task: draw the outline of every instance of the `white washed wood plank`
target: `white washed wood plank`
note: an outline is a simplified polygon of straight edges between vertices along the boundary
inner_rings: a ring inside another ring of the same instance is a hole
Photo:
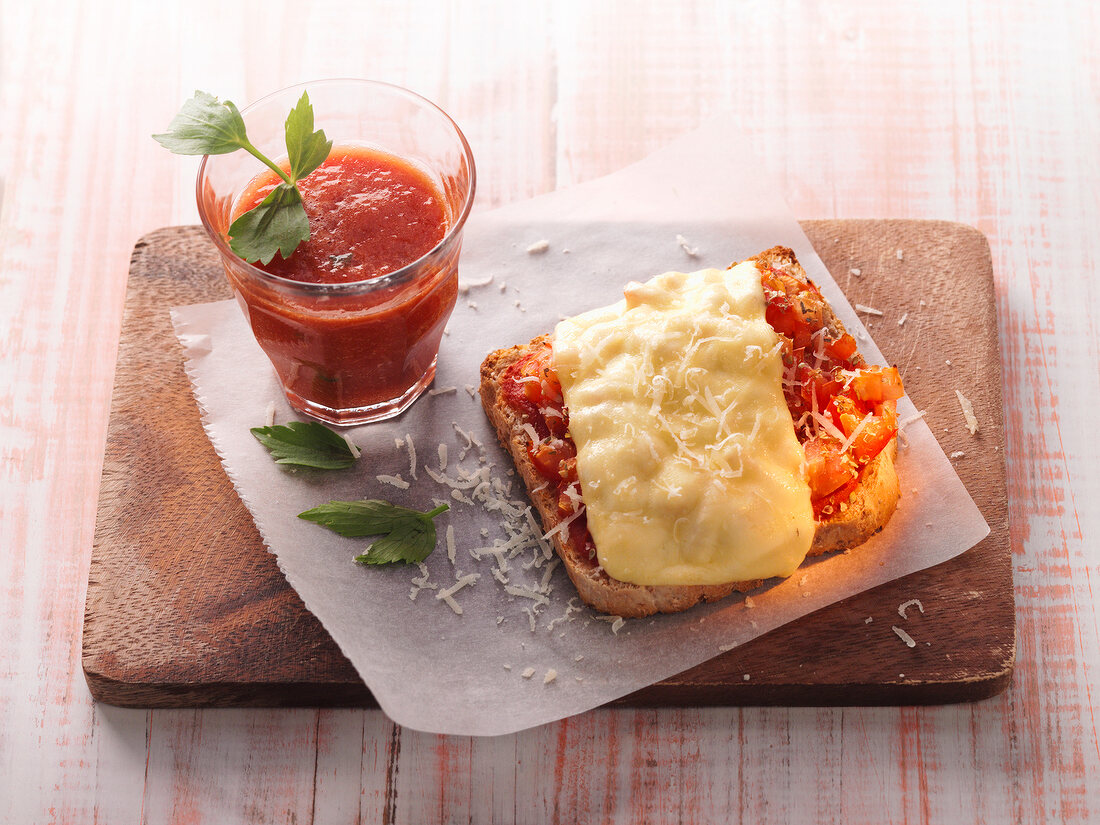
[[[1100,810],[1095,688],[1100,656],[1096,616],[1097,448],[1091,435],[1100,340],[1096,325],[1097,123],[1096,11],[1087,3],[947,4],[886,8],[866,1],[835,9],[793,2],[777,7],[547,4],[528,11],[490,4],[455,5],[424,26],[421,7],[377,4],[350,13],[361,29],[339,25],[339,4],[311,4],[301,44],[290,35],[287,4],[258,24],[232,4],[96,6],[3,3],[3,128],[0,132],[0,173],[5,181],[1,231],[0,374],[0,535],[7,552],[0,554],[0,632],[15,643],[0,648],[0,783],[1,815],[18,822],[61,821],[136,821],[144,798],[145,714],[89,706],[75,650],[121,298],[128,248],[145,230],[193,219],[193,170],[147,141],[196,85],[245,98],[312,75],[380,74],[436,97],[461,120],[479,156],[482,208],[603,174],[662,145],[718,107],[740,112],[764,164],[778,176],[799,217],[892,216],[956,218],[977,223],[992,241],[1003,336],[1020,637],[1018,678],[1009,695],[967,708],[803,710],[604,711],[516,737],[463,742],[398,732],[376,711],[205,713],[150,722],[148,821],[170,821],[177,799],[201,821],[244,821],[252,813],[336,822],[359,801],[363,821],[468,815],[478,821],[539,821],[580,810],[609,821],[649,809],[666,819],[774,821],[822,815],[839,822],[948,821],[962,810],[978,822],[1090,818]],[[95,174],[142,184],[93,212],[57,204],[58,196],[89,191]],[[234,766],[236,758],[281,778],[294,795]],[[744,60],[729,44],[747,41],[768,47]],[[218,808],[227,786],[241,793],[240,807]],[[55,505],[70,516],[65,526],[49,522]],[[276,753],[283,740],[298,744],[300,754]],[[242,46],[249,31],[271,47]],[[140,110],[106,101],[145,100]]]

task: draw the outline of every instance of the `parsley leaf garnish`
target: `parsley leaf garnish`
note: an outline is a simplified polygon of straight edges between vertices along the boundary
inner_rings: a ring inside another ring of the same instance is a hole
[[[285,138],[290,166],[289,173],[257,149],[248,139],[243,118],[232,101],[221,102],[209,93],[197,91],[170,123],[167,132],[152,136],[173,153],[189,155],[223,155],[243,148],[277,173],[283,182],[260,204],[237,218],[228,229],[230,248],[247,262],[268,264],[277,252],[285,259],[310,235],[308,220],[296,184],[315,170],[328,157],[332,144],[321,130],[314,130],[314,116],[307,92],[303,94],[285,122]]]
[[[449,509],[448,505],[443,504],[428,512],[421,512],[379,500],[333,501],[299,514],[300,518],[320,524],[345,537],[382,536],[369,547],[367,552],[355,557],[356,562],[371,565],[394,563],[417,563],[423,561],[434,549],[436,542],[435,517]]]
[[[319,423],[294,421],[284,425],[252,428],[250,432],[268,449],[277,463],[322,469],[344,469],[353,465],[357,457],[345,438]]]
[[[297,188],[281,182],[260,204],[239,216],[230,227],[230,245],[234,252],[247,261],[261,260],[265,265],[272,259],[276,251],[286,260],[301,241],[308,240],[310,234],[308,220]]]

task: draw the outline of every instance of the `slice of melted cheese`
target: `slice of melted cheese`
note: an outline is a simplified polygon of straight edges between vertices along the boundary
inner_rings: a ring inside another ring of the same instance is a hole
[[[560,322],[553,341],[554,361],[570,416],[570,431],[578,451],[577,466],[588,522],[602,567],[613,579],[641,585],[707,585],[791,575],[805,558],[815,533],[809,488],[803,474],[804,459],[781,388],[780,338],[766,321],[760,274],[751,261],[730,269],[663,274],[646,283],[627,285],[624,301]]]

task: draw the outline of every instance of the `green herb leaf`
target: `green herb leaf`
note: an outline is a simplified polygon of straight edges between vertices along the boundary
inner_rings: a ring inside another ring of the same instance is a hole
[[[356,457],[346,439],[319,423],[294,421],[284,425],[253,428],[249,431],[268,449],[277,463],[321,469],[344,469],[353,465]]]
[[[436,541],[434,517],[450,509],[446,503],[426,513],[378,500],[350,501],[333,501],[299,514],[300,518],[320,524],[345,537],[383,535],[369,547],[367,552],[356,557],[355,561],[363,564],[416,563],[423,561],[434,549]]]
[[[268,264],[277,252],[285,259],[289,257],[301,242],[310,239],[309,223],[297,188],[280,182],[259,205],[239,216],[229,227],[229,244],[234,253],[250,263],[257,261]]]
[[[285,138],[290,163],[291,177],[295,182],[304,178],[321,165],[328,156],[332,146],[332,141],[327,139],[323,130],[314,131],[314,113],[307,94],[304,92],[298,103],[288,116],[285,125]]]
[[[296,183],[317,169],[329,155],[332,144],[321,130],[314,131],[313,109],[305,92],[288,116],[284,127],[290,168],[289,173],[257,149],[248,139],[243,118],[235,105],[229,101],[221,102],[208,92],[196,91],[194,97],[186,102],[169,126],[169,131],[152,136],[172,152],[191,155],[224,154],[243,148],[273,170],[283,181],[259,204],[238,217],[229,228],[229,243],[232,250],[247,262],[268,264],[277,252],[286,260],[301,243],[310,237],[309,223]]]
[[[194,97],[186,102],[170,123],[167,132],[152,137],[174,153],[188,155],[223,154],[251,146],[247,138],[244,121],[235,105],[231,101],[220,102],[217,97],[203,91],[196,91]]]

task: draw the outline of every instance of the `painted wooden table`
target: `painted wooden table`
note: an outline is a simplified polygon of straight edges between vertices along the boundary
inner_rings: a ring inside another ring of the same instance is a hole
[[[1096,591],[1100,477],[1094,410],[1100,405],[1100,290],[1092,272],[1100,253],[1100,70],[1098,13],[1091,3],[780,3],[476,2],[446,3],[91,3],[0,0],[0,639],[0,822],[67,823],[714,821],[785,822],[1100,822],[1100,592]],[[479,161],[479,211],[614,171],[725,110],[739,115],[756,154],[800,218],[939,218],[977,226],[991,243],[999,322],[1017,627],[1017,666],[1008,691],[976,704],[924,707],[607,709],[512,736],[489,739],[436,737],[398,729],[375,709],[129,710],[93,703],[80,668],[81,625],[129,256],[135,240],[158,227],[195,223],[194,162],[167,154],[149,139],[197,87],[243,102],[299,80],[342,75],[375,77],[406,85],[439,102],[463,124]]]

